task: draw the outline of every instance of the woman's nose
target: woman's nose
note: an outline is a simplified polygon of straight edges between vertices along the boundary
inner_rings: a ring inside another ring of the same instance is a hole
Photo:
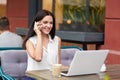
[[[47,26],[50,27],[51,27],[51,24],[48,23]]]

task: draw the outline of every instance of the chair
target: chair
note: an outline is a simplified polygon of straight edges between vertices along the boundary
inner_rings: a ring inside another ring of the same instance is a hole
[[[15,80],[25,80],[25,72],[27,68],[27,54],[25,50],[3,50],[5,51],[1,51],[1,66],[3,70],[3,71],[5,74],[9,74],[11,76],[15,78]]]
[[[23,50],[23,48],[21,47],[0,47],[0,51],[5,50]]]
[[[75,46],[62,46],[61,49],[61,64],[66,65],[64,66],[69,66],[73,58],[76,51],[84,50],[82,48]]]

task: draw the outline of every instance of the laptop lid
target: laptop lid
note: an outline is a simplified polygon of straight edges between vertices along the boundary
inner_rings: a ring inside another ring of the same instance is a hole
[[[84,51],[78,51],[76,52],[72,61],[70,65],[69,69],[67,73],[60,73],[63,75],[68,76],[81,75],[88,74],[92,74],[99,73],[102,66],[103,65],[109,51],[110,50],[88,50]]]

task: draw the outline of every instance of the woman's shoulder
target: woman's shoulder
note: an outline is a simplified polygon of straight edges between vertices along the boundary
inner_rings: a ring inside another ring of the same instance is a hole
[[[36,40],[36,36],[33,36],[28,39],[31,41],[35,41]]]
[[[33,36],[28,39],[36,39],[36,36]]]
[[[61,38],[60,37],[56,35],[55,38],[56,39],[59,41],[61,41]]]
[[[62,39],[60,37],[56,35],[55,38],[60,39]]]

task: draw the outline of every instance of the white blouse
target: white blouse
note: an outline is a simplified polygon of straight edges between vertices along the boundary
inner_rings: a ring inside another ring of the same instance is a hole
[[[43,57],[41,62],[38,62],[33,59],[32,59],[31,55],[30,57],[28,53],[28,62],[27,71],[34,70],[40,70],[47,69],[51,69],[51,66],[53,63],[57,63],[58,61],[58,38],[56,35],[55,38],[52,40],[51,38],[49,34],[49,42],[47,48],[47,50],[44,46],[43,49]],[[34,44],[34,48],[36,45],[36,38],[37,40],[36,36],[32,36],[34,37],[30,37],[29,40]]]

